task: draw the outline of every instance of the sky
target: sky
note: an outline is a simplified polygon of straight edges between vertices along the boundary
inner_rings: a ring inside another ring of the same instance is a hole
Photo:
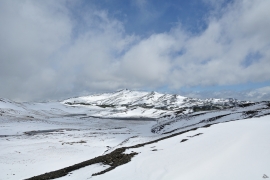
[[[165,1],[159,0],[47,0],[0,0],[0,97],[7,98],[18,101],[36,101],[58,99],[89,94],[114,91],[124,88],[139,90],[174,93],[202,98],[210,96],[219,97],[228,97],[257,99],[270,100],[270,0],[196,0],[191,1],[169,0]]]

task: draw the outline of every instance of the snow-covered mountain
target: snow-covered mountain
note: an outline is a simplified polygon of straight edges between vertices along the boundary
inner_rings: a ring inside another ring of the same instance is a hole
[[[184,97],[179,95],[134,91],[125,89],[115,92],[72,98],[62,101],[35,103],[19,103],[0,97],[0,167],[5,173],[0,174],[0,179],[75,179],[144,179],[199,179],[203,175],[205,179],[253,179],[246,176],[247,171],[234,172],[235,168],[242,168],[246,166],[245,170],[253,167],[255,163],[263,172],[248,171],[249,177],[261,177],[263,173],[270,174],[266,167],[270,167],[269,145],[260,144],[269,142],[270,114],[270,101],[255,102],[241,101],[234,99],[200,99]],[[219,174],[200,173],[205,171],[203,167],[212,163],[211,168],[220,167],[214,171],[221,174],[220,169],[225,169],[228,174],[235,174],[231,177],[227,176],[220,178]],[[239,157],[246,160],[231,161],[228,159]],[[229,163],[238,162],[234,165],[234,169],[230,169]],[[173,167],[181,167],[181,174],[177,174],[178,170]],[[229,158],[219,159],[225,155]],[[241,153],[244,148],[246,153]],[[157,174],[152,172],[163,172]],[[259,164],[255,157],[259,159]],[[232,123],[236,121],[240,123]]]
[[[99,94],[68,99],[61,102],[26,103],[20,103],[2,98],[0,100],[0,115],[5,114],[6,116],[23,117],[31,117],[38,118],[51,117],[72,116],[79,115],[83,118],[95,117],[98,118],[128,118],[149,120],[153,120],[163,118],[181,116],[185,114],[189,114],[195,112],[226,109],[234,107],[239,107],[248,105],[252,103],[247,101],[239,101],[235,99],[205,99],[205,100],[193,98],[189,98],[174,94],[163,94],[155,92],[143,92],[124,89],[116,92]]]
[[[238,105],[248,103],[247,101],[239,101],[235,99],[231,98],[227,99],[215,99],[211,98],[203,100],[202,99],[190,98],[185,97],[175,94],[163,94],[156,92],[145,92],[135,91],[125,89],[112,93],[107,93],[87,96],[75,98],[71,98],[62,102],[65,104],[72,105],[95,105],[103,107],[110,107],[119,106],[132,107],[136,106],[153,108],[158,109],[168,109],[172,110],[189,107],[198,106],[204,106],[208,105],[211,106],[215,106],[221,109]]]
[[[260,111],[260,113],[268,113],[267,109],[269,102],[259,102],[241,101],[234,99],[213,99],[215,98],[203,99],[189,98],[174,94],[163,94],[155,92],[143,92],[124,89],[117,92],[98,94],[80,97],[72,98],[59,102],[27,103],[20,103],[2,98],[0,100],[0,116],[14,118],[41,119],[73,117],[77,117],[81,119],[89,119],[93,118],[102,119],[132,120],[149,121],[154,121],[158,123],[151,128],[152,133],[165,133],[178,128],[188,127],[205,121],[212,122],[206,118],[212,118],[221,119],[221,121],[234,120],[244,118],[246,111]]]
[[[77,107],[79,106],[90,107],[95,106],[105,108],[111,113],[105,114],[95,114],[92,116],[101,117],[113,118],[120,117],[137,117],[158,118],[172,116],[181,114],[181,115],[199,111],[228,109],[227,108],[246,106],[252,102],[244,101],[239,101],[235,99],[212,99],[214,98],[204,99],[189,98],[174,94],[163,94],[155,92],[147,92],[133,91],[126,89],[111,93],[107,93],[87,96],[68,99],[62,102],[64,104]]]

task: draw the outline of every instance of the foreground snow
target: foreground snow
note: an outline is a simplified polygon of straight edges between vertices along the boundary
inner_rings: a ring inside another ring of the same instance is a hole
[[[223,180],[232,179],[261,179],[264,174],[270,175],[270,158],[269,154],[270,144],[270,138],[269,134],[270,124],[270,116],[264,116],[264,117],[248,119],[217,124],[211,126],[207,128],[202,128],[166,139],[138,148],[127,149],[125,153],[135,152],[139,153],[130,162],[104,174],[96,176],[91,175],[98,172],[107,169],[109,165],[97,164],[91,165],[75,171],[58,179],[93,179],[102,180],[113,179],[118,180],[123,179],[171,179],[205,179],[209,180],[219,179]],[[134,134],[122,134],[118,132],[131,132],[133,131],[124,129],[102,129],[98,135],[94,136],[97,131],[96,129],[92,134],[90,129],[78,131],[74,130],[63,130],[58,132],[32,135],[10,136],[1,138],[0,161],[1,172],[0,179],[24,179],[47,172],[55,170],[101,155],[107,150],[107,146],[115,146]],[[146,134],[137,134],[146,139],[151,140],[156,136],[150,137]],[[136,122],[124,125],[136,127]],[[137,141],[132,144],[137,144],[143,141]],[[128,123],[125,121],[119,121],[118,123]],[[138,123],[137,128],[143,124]]]
[[[133,158],[131,162],[103,175],[92,177],[93,180],[104,180],[111,179],[119,180],[123,179],[136,180],[140,179],[151,180],[161,179],[168,180],[178,179],[197,180],[218,180],[226,180],[230,179],[241,180],[247,180],[262,179],[263,175],[270,175],[270,137],[269,133],[270,125],[270,116],[257,118],[214,125],[208,128],[201,128],[195,131],[191,131],[187,133],[136,149],[127,150],[127,153],[134,151],[140,153]],[[193,136],[199,133],[203,133],[201,135]],[[181,142],[184,139],[188,139],[187,141]]]

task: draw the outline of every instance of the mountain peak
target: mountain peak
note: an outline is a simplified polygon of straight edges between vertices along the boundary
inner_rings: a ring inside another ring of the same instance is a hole
[[[122,88],[124,89],[120,89],[115,92],[122,92],[125,91],[123,92],[128,91],[132,91],[126,88]]]

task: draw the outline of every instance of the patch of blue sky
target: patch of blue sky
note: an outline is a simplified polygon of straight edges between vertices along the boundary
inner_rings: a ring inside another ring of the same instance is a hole
[[[186,53],[186,49],[183,48],[181,49],[180,50],[171,52],[170,55],[171,59],[174,60],[174,59],[183,55]]]
[[[112,1],[106,0],[102,1],[90,0],[84,0],[81,4],[82,7],[76,7],[79,8],[75,11],[80,11],[80,8],[90,7],[94,6],[99,9],[107,11],[110,16],[124,23],[126,33],[130,34],[134,34],[142,36],[147,36],[151,35],[155,33],[161,33],[170,31],[174,27],[178,26],[180,23],[182,28],[192,33],[197,33],[201,32],[207,28],[207,23],[206,21],[207,17],[211,11],[211,7],[202,0],[189,1],[173,0],[162,1],[164,0],[155,0],[141,1],[146,3],[137,4],[136,1],[132,1],[116,0]]]
[[[231,85],[223,85],[205,86],[201,86],[185,87],[181,88],[181,91],[184,92],[198,92],[211,91],[215,92],[216,91],[241,91],[252,90],[262,88],[268,86],[270,86],[270,81],[265,81],[263,82],[249,82],[241,84]]]
[[[252,65],[257,62],[259,62],[262,57],[263,57],[261,53],[257,52],[254,52],[250,53],[246,56],[244,60],[241,64],[242,66],[246,68]]]
[[[205,59],[200,62],[202,65],[206,65],[213,59],[207,58],[209,59]]]

